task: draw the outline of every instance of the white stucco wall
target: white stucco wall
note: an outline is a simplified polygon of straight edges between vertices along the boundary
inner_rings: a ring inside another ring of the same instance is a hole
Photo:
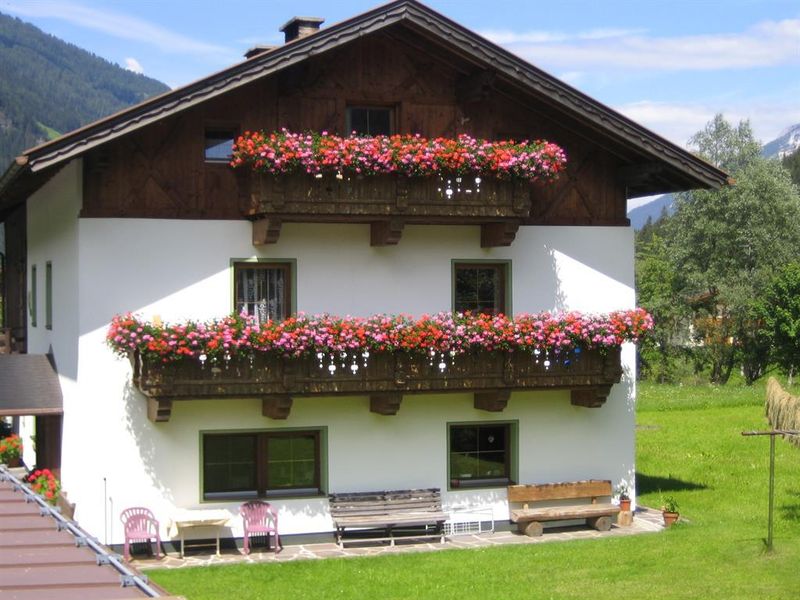
[[[200,430],[299,427],[328,427],[328,491],[352,491],[419,486],[447,487],[446,423],[454,421],[519,421],[520,482],[540,482],[593,477],[629,479],[634,469],[633,348],[624,348],[623,361],[627,373],[601,409],[571,407],[568,392],[515,393],[502,414],[475,411],[470,394],[406,396],[397,416],[385,417],[368,412],[368,398],[298,398],[287,421],[274,421],[262,416],[258,400],[177,402],[169,422],[154,424],[147,420],[145,400],[130,386],[130,364],[113,356],[103,342],[112,315],[132,311],[150,319],[157,314],[164,320],[208,319],[229,313],[232,305],[230,259],[254,257],[297,259],[297,308],[301,311],[359,315],[400,312],[416,314],[451,309],[451,259],[512,259],[513,312],[565,309],[600,312],[633,306],[633,232],[628,228],[522,227],[510,248],[480,249],[478,227],[408,226],[398,246],[372,249],[367,225],[286,224],[277,245],[254,249],[248,222],[82,219],[79,227],[76,324],[79,336],[78,390],[65,399],[63,482],[76,506],[79,522],[105,542],[122,542],[118,513],[127,506],[150,505],[165,526],[176,507],[200,507]],[[277,501],[283,534],[329,530],[323,499]],[[444,493],[447,505],[493,504],[497,518],[508,519],[504,488]],[[235,509],[239,503],[203,504]]]
[[[28,275],[28,300],[30,305],[32,265],[37,267],[37,295],[36,299],[37,325],[32,327],[30,310],[28,310],[28,353],[45,354],[52,352],[61,384],[66,420],[70,415],[69,407],[79,398],[76,385],[78,358],[78,232],[82,193],[81,160],[74,160],[67,165],[34,194],[27,201]],[[52,265],[52,292],[53,310],[52,329],[46,329],[46,264],[49,260]],[[34,464],[33,444],[25,440],[25,460],[28,465]],[[34,432],[33,417],[25,431]],[[68,452],[69,440],[66,436],[63,443]]]

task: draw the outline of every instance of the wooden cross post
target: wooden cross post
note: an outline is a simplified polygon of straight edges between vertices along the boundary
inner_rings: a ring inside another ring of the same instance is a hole
[[[740,432],[744,436],[770,436],[770,461],[769,484],[768,534],[766,542],[767,552],[773,551],[773,524],[774,502],[775,457],[775,437],[779,435],[783,436],[788,435],[800,435],[800,431],[788,430],[778,430],[774,429],[769,431],[758,431]]]

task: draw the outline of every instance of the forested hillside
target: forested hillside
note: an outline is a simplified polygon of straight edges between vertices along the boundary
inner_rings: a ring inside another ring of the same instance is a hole
[[[167,86],[156,80],[131,72],[44,32],[18,19],[0,13],[0,174],[4,171],[11,159],[23,150],[167,90]]]

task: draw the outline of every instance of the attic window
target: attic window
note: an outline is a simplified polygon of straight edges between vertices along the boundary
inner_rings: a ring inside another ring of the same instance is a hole
[[[237,128],[215,128],[205,130],[205,160],[208,162],[229,162],[232,156],[232,147],[235,139],[239,134]]]
[[[393,109],[389,107],[352,106],[347,108],[346,117],[346,130],[347,134],[354,132],[361,135],[391,135],[393,132]]]

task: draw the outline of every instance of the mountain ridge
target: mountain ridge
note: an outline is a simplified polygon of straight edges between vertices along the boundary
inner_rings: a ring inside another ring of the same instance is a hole
[[[28,23],[0,12],[0,174],[4,171],[14,157],[22,151],[168,90],[168,86],[154,79],[134,73],[76,46],[44,32]]]

